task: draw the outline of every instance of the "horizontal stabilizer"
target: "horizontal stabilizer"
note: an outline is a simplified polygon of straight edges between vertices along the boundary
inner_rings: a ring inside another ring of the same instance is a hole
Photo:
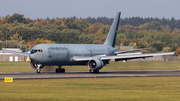
[[[131,52],[139,51],[143,50],[147,50],[151,48],[141,48],[143,49],[137,49],[131,50],[121,51],[117,51],[113,53],[115,54],[121,54]]]

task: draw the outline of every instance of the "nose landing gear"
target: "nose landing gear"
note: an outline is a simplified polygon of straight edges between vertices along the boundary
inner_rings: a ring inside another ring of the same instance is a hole
[[[37,69],[36,73],[39,74],[41,74],[41,70],[40,69],[41,65],[39,64],[37,64]]]
[[[36,72],[37,74],[41,74],[41,70],[38,69]]]

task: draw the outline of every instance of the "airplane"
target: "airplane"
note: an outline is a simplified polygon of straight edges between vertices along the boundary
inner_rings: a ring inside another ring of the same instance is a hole
[[[109,64],[109,62],[112,58],[116,61],[126,61],[132,59],[144,58],[143,59],[150,57],[162,55],[172,55],[175,53],[173,52],[158,53],[140,54],[123,54],[126,53],[133,52],[148,49],[150,48],[137,49],[124,51],[118,51],[115,47],[114,49],[115,44],[116,36],[120,19],[121,12],[118,12],[111,26],[110,30],[104,43],[102,44],[39,44],[33,47],[30,51],[30,53],[17,52],[4,49],[2,51],[6,53],[10,53],[14,54],[19,55],[30,57],[30,67],[34,69],[36,69],[36,73],[41,73],[41,69],[45,66],[58,66],[58,68],[54,71],[57,73],[64,73],[65,69],[60,67],[68,65],[70,66],[75,65],[87,65],[90,73],[99,73],[99,70],[103,68],[106,64]],[[117,55],[120,54],[122,55]]]

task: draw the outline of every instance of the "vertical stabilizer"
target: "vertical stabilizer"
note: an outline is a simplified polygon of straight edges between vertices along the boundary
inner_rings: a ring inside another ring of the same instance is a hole
[[[116,39],[116,36],[117,32],[120,19],[121,12],[118,12],[111,26],[110,30],[106,39],[104,43],[104,45],[106,45],[114,47]]]

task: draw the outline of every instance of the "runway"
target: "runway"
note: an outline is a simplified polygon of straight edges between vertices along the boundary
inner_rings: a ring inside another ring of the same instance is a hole
[[[47,72],[42,72],[41,74],[37,74],[34,72],[28,72],[12,73],[0,73],[0,79],[3,80],[4,80],[5,77],[12,77],[14,79],[52,79],[69,78],[102,78],[119,77],[158,77],[175,76],[180,76],[180,70],[134,70],[132,71],[101,71],[98,73],[90,73],[86,71],[70,72],[63,73]]]

